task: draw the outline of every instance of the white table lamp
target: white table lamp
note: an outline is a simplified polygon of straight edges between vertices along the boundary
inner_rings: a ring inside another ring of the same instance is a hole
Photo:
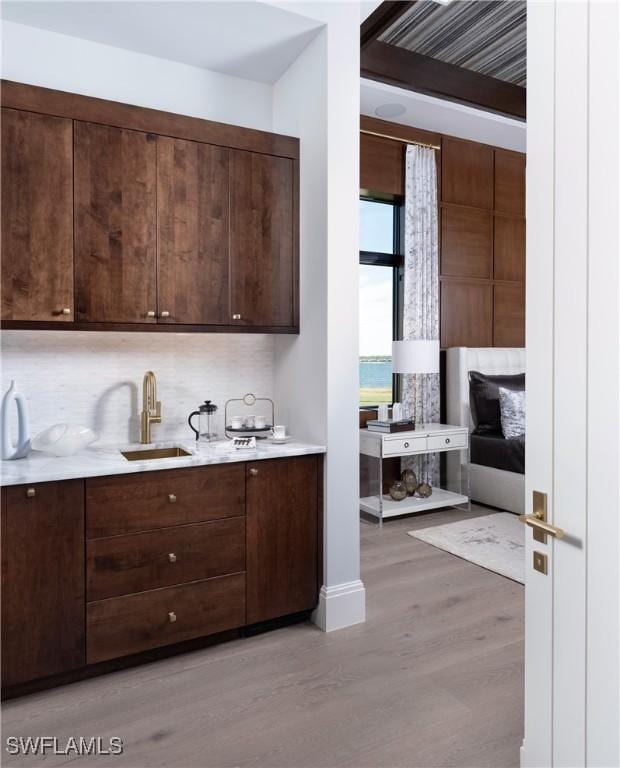
[[[394,374],[413,374],[413,406],[415,410],[416,390],[415,374],[428,374],[439,373],[439,353],[440,349],[439,340],[404,340],[402,341],[393,341],[392,354],[392,369]],[[415,424],[415,412],[412,418]]]

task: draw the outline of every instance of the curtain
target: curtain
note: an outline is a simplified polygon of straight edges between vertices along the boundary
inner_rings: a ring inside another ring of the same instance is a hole
[[[403,340],[439,340],[439,273],[437,171],[434,149],[408,144],[406,151],[405,218],[405,250],[403,312]],[[415,418],[416,423],[438,423],[440,419],[440,393],[439,374],[419,374],[415,375],[403,375],[403,387],[401,397],[405,415]],[[439,480],[439,463],[437,453],[405,461],[416,471],[419,482],[425,481],[435,486]]]

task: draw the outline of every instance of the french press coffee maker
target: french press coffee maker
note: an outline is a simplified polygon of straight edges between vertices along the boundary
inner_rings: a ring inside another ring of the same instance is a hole
[[[199,409],[191,413],[188,418],[188,424],[195,434],[197,442],[210,442],[217,439],[217,435],[214,430],[215,414],[217,410],[217,406],[207,399],[204,403],[199,406]],[[198,415],[198,428],[195,427],[191,420]]]

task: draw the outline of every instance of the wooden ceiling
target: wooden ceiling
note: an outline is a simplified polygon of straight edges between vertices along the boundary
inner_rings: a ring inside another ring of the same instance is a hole
[[[455,0],[449,3],[440,3],[433,0],[413,0],[413,2],[383,2],[363,24],[361,30],[361,74],[365,77],[525,120],[526,89],[526,0]]]

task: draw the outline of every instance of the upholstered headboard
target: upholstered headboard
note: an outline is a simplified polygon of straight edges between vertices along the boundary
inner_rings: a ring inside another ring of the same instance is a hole
[[[463,426],[467,426],[472,430],[474,425],[471,417],[468,373],[472,370],[487,374],[513,374],[525,372],[525,348],[476,348],[456,347],[447,350],[447,367],[446,371],[447,379],[446,393],[447,399],[447,419],[449,424]]]

